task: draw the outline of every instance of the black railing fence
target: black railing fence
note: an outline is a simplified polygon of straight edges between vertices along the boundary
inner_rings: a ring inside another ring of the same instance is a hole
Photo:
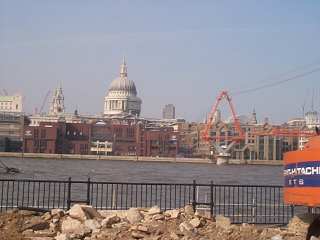
[[[295,207],[286,205],[282,201],[283,197],[282,186],[226,185],[219,185],[212,182],[209,184],[199,184],[194,181],[190,184],[145,183],[101,182],[91,181],[90,178],[86,181],[74,181],[70,178],[65,181],[14,179],[0,179],[0,210],[1,212],[14,208],[28,208],[51,209],[56,208],[69,209],[72,204],[77,203],[86,203],[93,206],[98,209],[116,210],[125,209],[132,207],[150,207],[156,205],[165,210],[184,207],[185,205],[190,204],[196,209],[210,212],[213,215],[223,215],[229,217],[233,223],[278,224],[286,224],[294,214]]]

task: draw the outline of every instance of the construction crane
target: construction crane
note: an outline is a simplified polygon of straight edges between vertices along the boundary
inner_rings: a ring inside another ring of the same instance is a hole
[[[50,90],[48,91],[47,92],[43,100],[41,107],[39,109],[39,114],[41,114],[42,113],[46,103],[47,103],[47,101],[50,95],[51,91]]]
[[[231,156],[229,152],[235,143],[245,139],[245,133],[241,127],[239,119],[237,117],[235,109],[230,96],[227,91],[222,91],[218,96],[214,105],[213,106],[209,116],[202,135],[202,139],[209,143],[210,151],[212,156],[216,152],[217,165],[218,164],[226,163]],[[222,100],[226,100],[230,108],[232,115],[234,127],[236,132],[236,136],[224,135],[223,136],[219,135],[211,136],[211,130],[214,123],[215,117],[216,112],[217,114],[219,104]],[[316,130],[311,130],[293,129],[283,126],[274,126],[267,129],[258,130],[254,130],[250,132],[251,135],[258,136],[263,136],[286,137],[298,137],[309,138],[317,135]],[[222,146],[219,143],[222,141],[227,142],[227,144]]]
[[[241,128],[239,119],[237,117],[236,112],[231,99],[227,91],[222,91],[218,96],[215,103],[212,108],[210,113],[208,117],[207,123],[204,130],[202,137],[205,141],[210,142],[211,140],[218,139],[223,139],[227,138],[232,141],[238,141],[244,139],[245,137],[244,131]],[[214,121],[214,117],[218,109],[220,102],[225,99],[228,102],[232,115],[233,120],[235,128],[239,135],[237,136],[211,136],[210,132]]]
[[[239,119],[237,117],[234,106],[233,106],[231,98],[227,91],[222,91],[218,96],[214,105],[213,106],[208,118],[202,137],[205,141],[209,143],[211,149],[212,146],[217,153],[216,157],[217,161],[217,165],[226,164],[231,156],[229,152],[233,145],[237,142],[241,140],[245,139],[245,134],[241,127]],[[234,125],[236,132],[239,134],[235,136],[211,136],[211,131],[214,120],[215,115],[217,112],[219,104],[223,100],[227,101],[231,111]],[[227,140],[231,143],[221,146],[215,140],[221,141],[219,140]],[[213,155],[213,151],[211,151],[211,155]]]
[[[8,93],[6,89],[2,89],[3,92],[5,96],[8,96]]]

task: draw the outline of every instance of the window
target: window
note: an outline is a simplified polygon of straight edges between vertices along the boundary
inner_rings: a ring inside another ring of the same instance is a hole
[[[46,130],[45,129],[41,129],[41,138],[46,138]]]
[[[47,147],[47,141],[45,140],[41,140],[40,143],[40,147],[44,149],[48,148]]]
[[[34,138],[38,138],[39,137],[39,133],[38,129],[34,129]]]

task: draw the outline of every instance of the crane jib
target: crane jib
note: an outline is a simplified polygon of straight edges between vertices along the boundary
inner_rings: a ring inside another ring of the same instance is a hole
[[[293,163],[285,165],[283,172],[284,178],[284,186],[287,187],[320,187],[320,160],[316,160],[318,161],[305,162]]]

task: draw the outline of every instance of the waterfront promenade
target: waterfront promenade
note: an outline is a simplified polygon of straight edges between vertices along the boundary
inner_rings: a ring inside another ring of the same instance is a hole
[[[4,152],[0,152],[0,158],[12,157],[15,158],[24,158],[29,159],[27,158],[46,159],[58,159],[91,160],[98,160],[121,161],[131,161],[152,162],[156,162],[179,163],[189,163],[210,164],[216,163],[210,159],[204,158],[185,158],[177,157],[179,158],[161,157],[156,157],[134,156],[116,156],[88,155],[66,154],[56,154],[34,153],[20,153]],[[228,164],[237,164],[260,165],[274,165],[279,166],[283,165],[283,161],[279,160],[243,160],[231,159]]]

